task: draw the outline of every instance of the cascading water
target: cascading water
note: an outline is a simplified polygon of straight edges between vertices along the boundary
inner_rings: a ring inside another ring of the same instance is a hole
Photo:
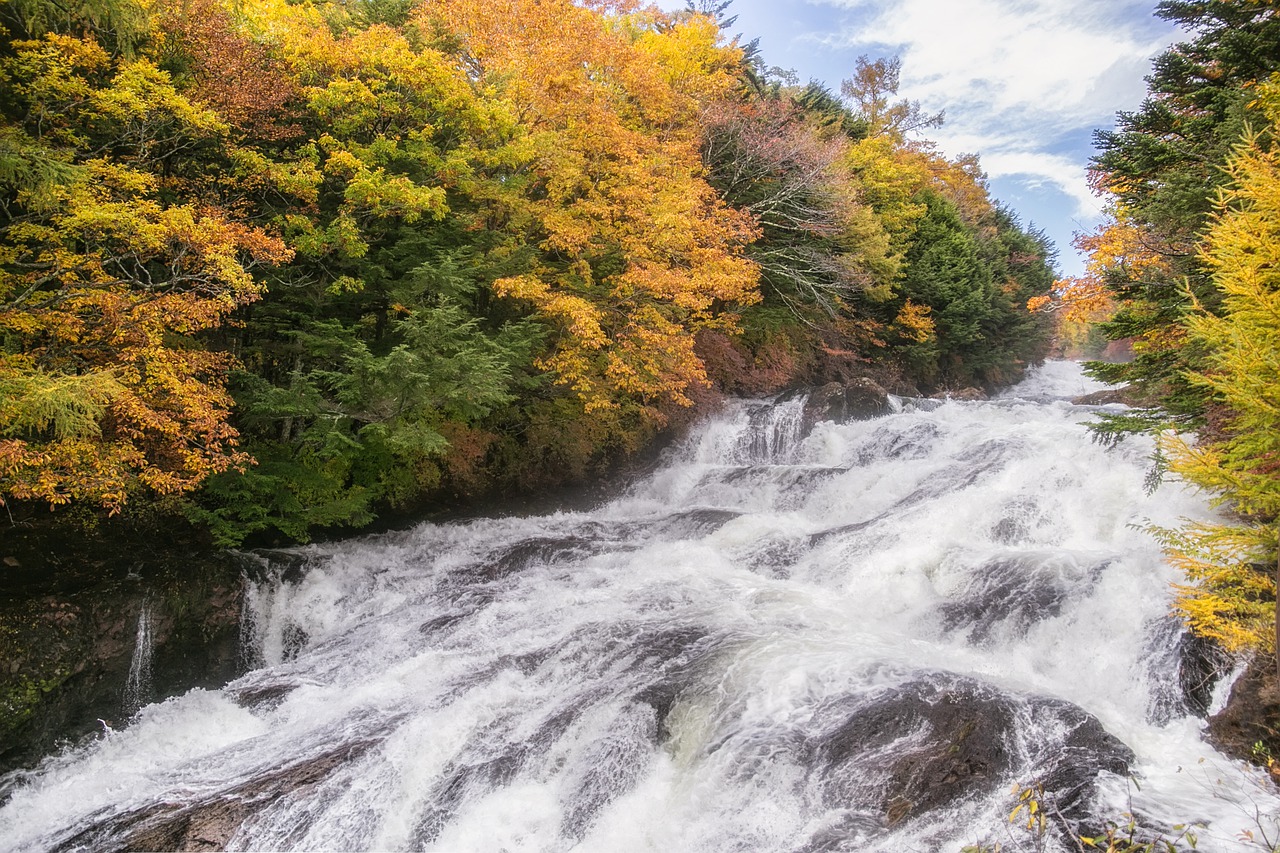
[[[249,595],[259,667],[219,692],[198,690],[143,710],[132,727],[44,763],[0,809],[0,850],[219,847],[230,849],[508,851],[953,851],[977,841],[1001,841],[1007,849],[1066,849],[1056,830],[1134,811],[1151,828],[1199,821],[1200,850],[1256,850],[1240,832],[1276,829],[1277,800],[1262,776],[1206,747],[1188,698],[1179,686],[1178,627],[1167,614],[1172,572],[1140,525],[1207,516],[1203,501],[1170,485],[1151,496],[1142,491],[1150,444],[1133,439],[1110,451],[1090,442],[1083,423],[1091,413],[1059,399],[1090,390],[1074,365],[1051,362],[999,401],[906,405],[882,419],[802,430],[803,401],[737,403],[696,433],[651,478],[595,512],[474,520],[262,557],[290,571],[265,570]],[[1007,823],[1014,785],[1041,787],[1054,812],[1047,838],[1036,840]]]
[[[152,662],[154,651],[151,605],[149,601],[144,601],[141,607],[135,637],[135,646],[126,680],[123,696],[122,709],[126,717],[133,714],[152,701]]]

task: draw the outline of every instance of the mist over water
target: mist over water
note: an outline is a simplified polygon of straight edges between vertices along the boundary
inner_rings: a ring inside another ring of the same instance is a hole
[[[1238,833],[1274,827],[1277,801],[1262,776],[1208,748],[1179,673],[1179,625],[1168,616],[1169,584],[1178,579],[1142,526],[1207,516],[1203,500],[1172,484],[1144,493],[1150,443],[1133,438],[1110,451],[1092,442],[1084,426],[1092,411],[1066,401],[1098,387],[1068,363],[1050,363],[991,403],[898,400],[897,412],[876,420],[805,427],[804,400],[735,402],[672,450],[656,473],[596,511],[423,526],[401,533],[263,555],[246,599],[245,658],[256,668],[221,691],[199,691],[143,708],[129,727],[52,760],[15,786],[0,811],[0,850],[113,849],[141,830],[233,800],[235,819],[210,840],[229,849],[509,851],[952,851],[981,840],[1032,844],[1007,822],[1013,785],[1042,785],[1068,829],[1132,810],[1150,827],[1202,820],[1201,850],[1250,850]],[[1066,849],[1051,827],[1047,849]]]

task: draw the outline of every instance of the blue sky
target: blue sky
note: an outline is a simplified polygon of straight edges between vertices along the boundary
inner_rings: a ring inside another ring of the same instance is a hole
[[[1059,246],[1059,265],[1067,276],[1080,273],[1083,263],[1070,244],[1074,232],[1091,229],[1101,221],[1101,202],[1091,194],[1084,180],[1095,128],[1113,128],[1116,110],[1136,108],[1142,100],[1151,59],[1181,37],[1173,26],[1152,16],[1155,0],[805,0],[801,2],[735,0],[728,13],[739,15],[731,33],[741,33],[745,42],[757,36],[767,64],[795,70],[802,80],[822,80],[837,92],[842,79],[851,76],[859,55],[902,57],[901,96],[920,101],[927,112],[946,111],[946,125],[926,132],[946,154],[979,153],[994,195],[1018,212],[1023,222],[1043,229]],[[659,0],[658,5],[668,10],[685,8],[684,0]]]

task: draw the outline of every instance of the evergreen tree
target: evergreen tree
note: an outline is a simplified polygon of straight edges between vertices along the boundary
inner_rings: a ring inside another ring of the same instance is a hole
[[[1146,397],[1159,401],[1162,411],[1147,417],[1103,418],[1103,432],[1148,428],[1164,423],[1195,424],[1201,422],[1207,401],[1202,388],[1185,380],[1195,353],[1180,333],[1180,322],[1195,300],[1212,311],[1218,297],[1196,248],[1226,174],[1223,169],[1253,110],[1252,88],[1280,67],[1280,20],[1273,3],[1254,0],[1167,0],[1158,5],[1156,15],[1187,27],[1192,38],[1171,48],[1155,61],[1147,98],[1138,111],[1120,113],[1117,130],[1097,133],[1098,154],[1093,163],[1096,182],[1116,197],[1117,219],[1142,233],[1133,246],[1138,258],[1122,254],[1104,267],[1099,284],[1110,292],[1118,308],[1103,328],[1110,340],[1136,339],[1134,361],[1124,364],[1091,363],[1092,374],[1108,382],[1137,384]],[[1153,253],[1161,258],[1161,264],[1146,263],[1143,256]]]
[[[1280,603],[1276,600],[1277,520],[1280,516],[1280,342],[1280,154],[1255,136],[1232,158],[1228,172],[1232,185],[1219,202],[1219,213],[1209,231],[1201,256],[1220,295],[1216,313],[1200,308],[1186,319],[1187,333],[1203,352],[1204,367],[1189,379],[1212,395],[1212,417],[1197,442],[1177,437],[1165,440],[1171,470],[1183,479],[1208,491],[1234,522],[1190,525],[1182,531],[1163,533],[1172,555],[1184,568],[1192,584],[1182,589],[1178,604],[1194,629],[1234,649],[1257,648],[1276,650],[1280,678]]]

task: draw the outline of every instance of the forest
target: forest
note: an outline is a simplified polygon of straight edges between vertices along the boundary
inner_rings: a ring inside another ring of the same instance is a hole
[[[90,526],[106,519],[184,520],[219,544],[305,540],[325,530],[356,530],[381,515],[589,482],[655,444],[721,395],[759,394],[860,375],[907,394],[1002,386],[1045,355],[1055,318],[1024,306],[1052,293],[1054,247],[990,196],[977,157],[945,158],[922,134],[944,117],[898,96],[899,61],[863,58],[837,91],[767,65],[756,44],[731,35],[726,3],[702,3],[670,15],[628,0],[423,0],[256,1],[2,0],[0,22],[0,496],[9,518],[54,518]]]

